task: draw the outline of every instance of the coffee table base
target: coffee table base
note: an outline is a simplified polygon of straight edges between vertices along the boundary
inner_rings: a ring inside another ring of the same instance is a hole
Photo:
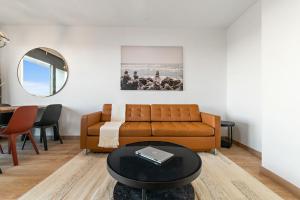
[[[140,189],[133,188],[125,185],[118,182],[115,186],[113,194],[114,200],[142,200],[140,199],[155,200],[194,200],[195,197],[194,190],[191,184],[182,187],[176,188],[157,190],[147,190],[147,191]]]

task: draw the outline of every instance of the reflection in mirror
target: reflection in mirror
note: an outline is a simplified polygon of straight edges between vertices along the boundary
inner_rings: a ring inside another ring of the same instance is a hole
[[[59,92],[63,88],[66,83],[68,76],[68,67],[62,55],[56,51],[48,48],[36,48],[26,53],[21,60],[19,64],[18,71],[18,78],[20,83],[25,90],[29,93],[36,96],[51,96]]]

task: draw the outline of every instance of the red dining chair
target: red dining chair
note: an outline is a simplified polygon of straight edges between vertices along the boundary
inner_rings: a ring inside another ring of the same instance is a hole
[[[35,142],[33,138],[31,130],[35,121],[38,109],[38,107],[36,106],[23,106],[18,108],[17,108],[13,114],[6,128],[4,128],[0,129],[0,137],[4,137],[8,138],[9,145],[8,149],[10,154],[12,154],[13,162],[15,166],[18,165],[18,161],[16,147],[16,140],[17,136],[22,135],[26,135],[30,140],[37,154],[39,154],[39,152]]]

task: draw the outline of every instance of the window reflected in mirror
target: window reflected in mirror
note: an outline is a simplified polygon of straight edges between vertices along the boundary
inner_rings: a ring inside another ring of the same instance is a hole
[[[25,90],[29,93],[36,96],[51,96],[59,92],[64,86],[68,78],[68,67],[62,55],[56,51],[52,49],[46,48],[37,48],[30,51],[24,55],[19,64],[18,71],[18,78],[20,83]]]

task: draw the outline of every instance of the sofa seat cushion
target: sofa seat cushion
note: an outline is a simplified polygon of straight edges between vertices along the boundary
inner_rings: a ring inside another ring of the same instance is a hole
[[[214,134],[214,129],[211,127],[207,125],[200,122],[153,122],[151,123],[152,129],[152,135],[155,136],[163,136],[184,137],[198,137],[213,136]]]
[[[120,137],[131,137],[129,136],[138,137],[144,137],[151,136],[151,123],[149,122],[124,122],[120,128]]]
[[[140,137],[151,136],[151,126],[150,122],[126,122],[122,124],[119,131],[119,136],[122,137],[131,137],[129,136]],[[100,127],[104,125],[105,122],[101,122],[88,127],[88,135],[91,136],[99,136],[100,131]]]

